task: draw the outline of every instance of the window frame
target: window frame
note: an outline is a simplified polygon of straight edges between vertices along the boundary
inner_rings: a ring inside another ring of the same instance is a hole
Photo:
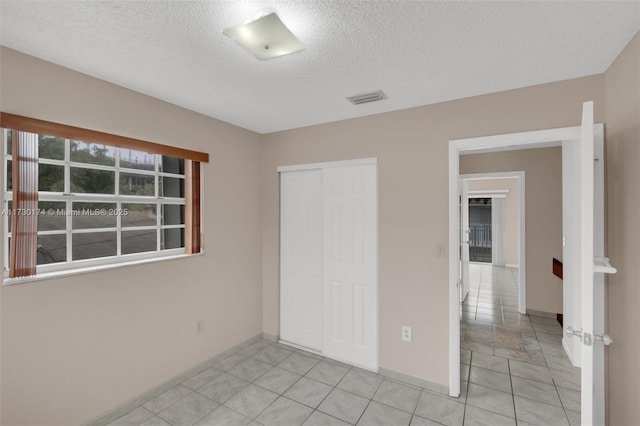
[[[13,201],[13,189],[7,190],[7,163],[13,160],[13,155],[8,153],[7,131],[12,130],[24,131],[64,139],[65,148],[64,160],[45,158],[39,158],[37,163],[64,167],[64,192],[38,191],[38,202],[54,202],[65,203],[65,229],[37,231],[37,235],[66,235],[66,261],[37,265],[36,275],[8,278],[10,249],[9,242],[11,231],[7,213],[3,218],[4,256],[3,275],[5,284],[35,280],[47,277],[80,273],[102,269],[199,254],[203,253],[202,236],[202,174],[199,161],[208,162],[208,154],[86,130],[4,113],[0,113],[0,129],[3,137],[2,148],[4,171],[2,178],[3,208],[7,210],[9,202]],[[115,205],[116,213],[121,211],[123,204],[136,204],[153,205],[156,210],[155,225],[123,226],[121,214],[115,214],[116,227],[73,229],[73,215],[66,213],[72,211],[73,203],[94,203],[103,202]],[[72,237],[78,233],[116,232],[116,255],[89,259],[72,260]],[[114,194],[101,194],[71,192],[71,168],[114,171]],[[94,143],[114,148],[115,161],[113,166],[71,161],[71,141]],[[122,232],[156,230],[156,250],[139,253],[122,254]],[[120,175],[154,176],[154,195],[120,195]],[[198,191],[197,198],[192,200],[196,209],[197,235],[188,239],[188,215],[194,212],[193,205],[188,208],[187,159],[191,168],[198,161],[198,183],[192,183]],[[154,170],[149,170],[125,167],[120,164],[122,149],[148,152],[154,156]],[[162,178],[183,179],[183,197],[164,197],[159,195]],[[162,233],[167,229],[184,229],[183,248],[162,249]],[[181,224],[162,225],[163,205],[183,205],[184,219]],[[160,171],[161,156],[180,158],[185,161],[184,175]],[[197,248],[186,247],[191,238],[196,240]]]

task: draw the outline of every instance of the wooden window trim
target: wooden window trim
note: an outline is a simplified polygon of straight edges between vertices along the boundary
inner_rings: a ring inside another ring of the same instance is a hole
[[[26,134],[14,130],[12,134],[13,158],[12,180],[13,184],[13,211],[17,213],[13,215],[11,229],[12,236],[11,241],[9,278],[35,275],[37,268],[37,217],[35,213],[38,206],[38,147],[37,136],[29,141],[24,139]],[[28,177],[27,182],[22,182],[21,177]]]
[[[153,153],[173,157],[202,162],[209,162],[209,154],[141,140],[111,134],[32,118],[21,116],[3,112],[0,112],[0,127],[40,134],[62,137],[69,139],[103,144],[118,147]]]
[[[201,189],[200,185],[201,179],[200,164],[199,162],[187,160],[185,163],[185,246],[185,253],[190,254],[199,253],[201,249],[201,216],[200,218],[201,204],[200,193]]]

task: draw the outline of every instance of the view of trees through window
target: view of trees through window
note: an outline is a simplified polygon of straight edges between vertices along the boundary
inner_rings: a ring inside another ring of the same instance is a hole
[[[185,164],[183,159],[129,149],[44,135],[38,135],[38,212],[28,212],[38,216],[38,265],[165,251],[183,248],[185,243]],[[9,252],[12,214],[26,214],[12,211],[13,176],[11,130],[5,130],[6,175],[5,184],[5,225],[9,238],[5,240],[5,253]]]

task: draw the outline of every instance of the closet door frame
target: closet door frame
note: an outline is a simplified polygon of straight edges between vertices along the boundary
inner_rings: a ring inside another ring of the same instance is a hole
[[[288,166],[281,166],[277,168],[277,172],[282,173],[318,169],[324,169],[336,167],[343,167],[367,165],[377,165],[377,158],[368,158],[328,162],[290,165]],[[376,208],[375,250],[376,256],[375,269],[375,288],[376,298],[374,319],[375,317],[375,368],[370,367],[363,367],[377,372],[379,364],[379,305],[378,266],[378,228],[377,224],[378,216],[378,204]],[[308,350],[308,348],[297,346],[294,342],[282,341],[282,343]],[[280,272],[285,269],[281,250],[280,261]],[[331,356],[324,353],[324,344],[319,353],[331,359]],[[280,290],[282,291],[282,275],[280,278]],[[280,306],[280,318],[282,318],[282,303]],[[378,199],[377,183],[376,181],[376,199]],[[282,229],[280,229],[280,238],[282,238]],[[281,183],[279,183],[279,190],[281,190]],[[282,211],[280,211],[280,216],[282,219]],[[279,300],[282,300],[282,292]],[[279,328],[282,330],[282,323]]]
[[[377,165],[377,157],[368,158],[349,160],[342,160],[338,161],[326,162],[303,164],[292,165],[286,166],[280,166],[276,169],[278,173],[285,172],[306,170],[315,169],[321,169],[333,167],[358,166],[359,165]]]

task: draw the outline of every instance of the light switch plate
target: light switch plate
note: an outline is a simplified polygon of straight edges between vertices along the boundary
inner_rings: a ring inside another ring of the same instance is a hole
[[[412,330],[410,326],[402,326],[402,340],[404,341],[411,342],[412,340]]]

